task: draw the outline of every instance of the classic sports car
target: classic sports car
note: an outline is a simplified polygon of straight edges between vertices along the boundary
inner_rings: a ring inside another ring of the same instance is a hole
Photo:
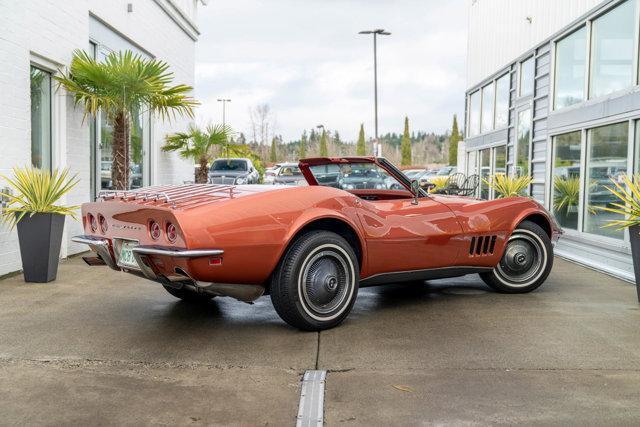
[[[345,319],[354,304],[359,287],[407,281],[419,281],[477,273],[492,289],[507,293],[531,292],[544,282],[552,268],[553,254],[552,244],[561,234],[560,228],[545,209],[531,198],[519,197],[488,201],[452,196],[429,196],[384,158],[354,157],[350,158],[313,158],[301,160],[299,165],[309,186],[214,185],[210,184],[149,187],[134,191],[101,193],[98,201],[81,206],[85,235],[74,237],[73,241],[88,244],[97,256],[84,258],[89,265],[107,265],[114,269],[140,275],[160,283],[173,296],[189,301],[202,301],[217,296],[230,296],[249,303],[268,292],[278,314],[290,325],[305,330],[320,330],[335,326]],[[317,184],[315,172],[325,173],[328,165],[336,165],[343,172],[364,166],[396,181],[402,189],[359,189],[345,190]]]

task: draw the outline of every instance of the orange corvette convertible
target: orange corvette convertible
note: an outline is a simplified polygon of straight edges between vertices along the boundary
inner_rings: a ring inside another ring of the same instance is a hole
[[[172,296],[189,301],[199,301],[219,296],[230,296],[249,303],[268,292],[278,314],[290,325],[305,330],[319,330],[336,326],[347,317],[355,301],[359,287],[408,281],[419,281],[477,273],[493,289],[507,294],[533,291],[545,281],[553,265],[553,244],[561,233],[559,226],[541,205],[529,198],[517,197],[487,201],[465,197],[428,194],[384,158],[354,157],[349,158],[313,158],[301,160],[299,165],[308,186],[217,185],[205,184],[149,187],[133,191],[110,191],[101,193],[97,201],[81,206],[85,235],[73,237],[74,242],[87,244],[97,255],[84,258],[90,266],[106,265],[115,270],[139,275],[160,283]]]

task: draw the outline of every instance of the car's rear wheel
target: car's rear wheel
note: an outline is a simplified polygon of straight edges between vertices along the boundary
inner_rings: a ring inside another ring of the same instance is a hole
[[[178,289],[167,285],[163,285],[164,289],[170,294],[175,297],[187,302],[193,302],[197,303],[206,302],[210,300],[216,296],[213,295],[192,291],[184,287]]]
[[[523,221],[513,232],[507,242],[502,259],[492,272],[479,274],[484,282],[496,291],[506,293],[525,293],[535,290],[546,280],[553,266],[553,250],[549,236],[539,225],[529,221]]]
[[[353,249],[340,235],[326,231],[312,231],[303,235],[296,240],[283,257],[272,277],[270,292],[273,304],[280,317],[290,325],[303,330],[312,331],[327,329],[336,326],[347,317],[356,299],[359,281],[359,272],[357,259]]]

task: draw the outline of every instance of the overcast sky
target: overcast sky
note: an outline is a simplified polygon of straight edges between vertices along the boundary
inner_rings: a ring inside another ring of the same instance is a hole
[[[198,20],[201,36],[196,48],[196,97],[202,102],[197,117],[198,123],[221,122],[222,107],[216,98],[231,98],[227,111],[227,122],[240,132],[250,133],[249,108],[262,103],[269,104],[276,118],[276,133],[283,135],[285,141],[299,138],[302,131],[323,123],[328,129],[339,131],[343,140],[355,140],[361,122],[368,136],[374,135],[373,88],[373,49],[371,36],[358,35],[358,30],[384,28],[393,35],[378,38],[379,133],[402,132],[404,115],[409,115],[412,130],[443,132],[450,127],[453,114],[463,115],[464,108],[466,37],[466,21],[464,0],[213,0],[199,10]]]

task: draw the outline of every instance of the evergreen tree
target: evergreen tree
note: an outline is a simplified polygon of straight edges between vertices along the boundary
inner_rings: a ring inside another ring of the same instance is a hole
[[[457,165],[458,149],[458,144],[461,138],[458,130],[457,115],[454,113],[451,135],[449,139],[449,165],[453,166]]]
[[[342,144],[342,142],[340,138],[339,132],[336,130],[334,133],[333,142],[338,146]]]
[[[302,135],[300,142],[298,155],[300,160],[301,159],[306,157],[307,136],[307,133],[305,129]]]
[[[270,153],[270,162],[272,163],[276,163],[277,161],[277,144],[278,140],[277,137],[274,136],[272,140],[271,148]]]
[[[366,154],[366,146],[364,129],[363,124],[361,124],[357,144],[356,151],[356,155],[361,156],[365,156]]]
[[[401,146],[401,165],[405,166],[412,164],[411,151],[411,141],[409,131],[409,122],[408,117],[405,117],[404,132],[402,139]]]
[[[322,157],[326,157],[328,156],[328,152],[327,139],[326,131],[323,129],[322,135],[320,141],[319,155]]]

